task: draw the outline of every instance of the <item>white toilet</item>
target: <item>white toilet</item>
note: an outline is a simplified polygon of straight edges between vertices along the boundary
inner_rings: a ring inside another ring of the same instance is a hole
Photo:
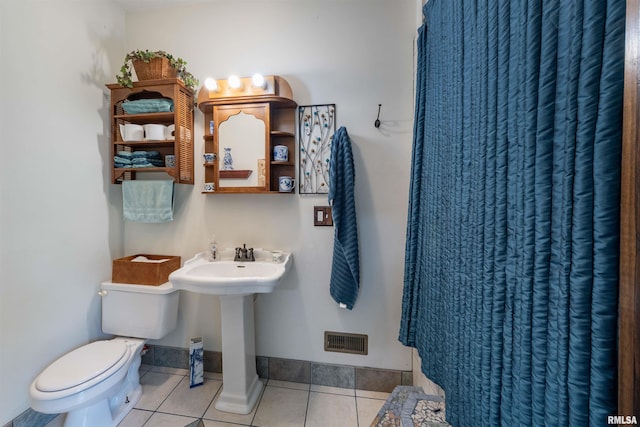
[[[51,364],[34,380],[30,387],[31,407],[36,411],[55,414],[66,413],[64,427],[115,427],[139,400],[142,392],[138,371],[141,361],[141,353],[146,339],[160,339],[176,328],[179,294],[170,282],[159,286],[134,285],[103,282],[99,293],[102,298],[102,331],[119,337],[90,343],[68,353]]]

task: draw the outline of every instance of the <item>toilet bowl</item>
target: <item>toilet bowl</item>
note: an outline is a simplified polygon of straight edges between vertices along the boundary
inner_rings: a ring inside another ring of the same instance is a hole
[[[139,377],[142,350],[147,339],[159,339],[175,328],[177,321],[178,293],[170,283],[159,286],[117,284],[106,282],[101,285],[102,307],[102,327],[104,332],[128,336],[92,342],[65,354],[47,367],[30,385],[31,407],[36,411],[53,414],[66,413],[64,427],[115,427],[137,403],[142,393]]]
[[[42,413],[67,413],[64,426],[115,426],[138,401],[141,395],[138,370],[141,360],[140,353],[144,345],[144,340],[136,339],[116,338],[109,341],[98,341],[88,344],[69,353],[54,362],[33,381],[30,388],[32,408]]]

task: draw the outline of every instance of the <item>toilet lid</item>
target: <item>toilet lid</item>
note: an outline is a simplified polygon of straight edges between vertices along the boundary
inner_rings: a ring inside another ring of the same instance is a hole
[[[89,381],[112,370],[116,370],[126,362],[127,346],[123,341],[96,341],[79,348],[61,357],[44,370],[37,379],[35,384],[38,390],[48,392],[53,392],[67,389]]]

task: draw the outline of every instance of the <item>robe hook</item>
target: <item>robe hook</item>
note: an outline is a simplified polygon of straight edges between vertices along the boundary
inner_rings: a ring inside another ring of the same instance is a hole
[[[381,123],[379,119],[381,107],[381,104],[379,104],[379,107],[377,119],[375,120],[374,125],[377,128],[379,128]]]

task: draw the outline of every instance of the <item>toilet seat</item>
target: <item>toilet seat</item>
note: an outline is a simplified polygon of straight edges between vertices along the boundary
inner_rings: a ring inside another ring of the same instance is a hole
[[[92,386],[110,376],[124,365],[129,358],[129,349],[125,342],[117,340],[92,342],[65,355],[54,362],[41,373],[34,383],[36,389],[42,392],[51,393],[63,392],[64,394],[77,392]]]

